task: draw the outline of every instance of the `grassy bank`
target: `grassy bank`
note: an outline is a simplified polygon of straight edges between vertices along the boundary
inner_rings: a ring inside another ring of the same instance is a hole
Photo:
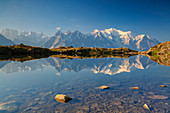
[[[70,46],[71,47],[63,47],[51,49],[43,48],[39,47],[29,46],[22,44],[18,45],[8,46],[0,46],[0,59],[1,61],[4,60],[23,61],[37,59],[50,57],[54,57],[61,58],[61,59],[66,58],[70,59],[77,58],[83,59],[84,58],[98,58],[111,57],[122,58],[126,58],[135,55],[139,54],[138,53],[137,51],[126,48],[100,48],[84,47],[74,48]]]

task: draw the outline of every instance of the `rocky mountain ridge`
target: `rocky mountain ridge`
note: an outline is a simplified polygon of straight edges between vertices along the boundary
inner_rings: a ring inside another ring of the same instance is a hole
[[[11,29],[5,28],[1,33],[2,35],[11,40],[16,44],[18,44],[22,43],[27,45],[36,46],[43,47],[44,43],[48,40],[50,39],[41,32],[34,32],[30,31],[32,32],[28,32],[21,30],[23,31],[19,31]]]
[[[155,39],[151,39],[148,35],[141,35],[133,36],[131,32],[131,31],[124,32],[120,30],[118,30],[114,28],[109,28],[111,29],[99,30],[94,30],[93,32],[84,34],[78,31],[70,32],[71,31],[64,33],[60,31],[59,31],[46,42],[48,43],[45,43],[45,47],[50,48],[56,48],[62,46],[66,46],[81,47],[79,46],[88,47],[97,47],[112,48],[125,47],[136,50],[143,51],[150,49],[150,47],[157,45],[160,42]]]

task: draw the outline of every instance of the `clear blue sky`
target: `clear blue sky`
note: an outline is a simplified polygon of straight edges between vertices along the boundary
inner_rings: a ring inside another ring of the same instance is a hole
[[[61,30],[65,32],[65,31],[69,30],[73,31],[77,29],[82,32],[86,33],[87,32],[91,32],[95,29],[106,29],[111,27],[125,31],[129,30],[137,34],[148,34],[151,38],[155,38],[161,41],[170,41],[170,0],[0,0],[0,31],[5,28],[11,28],[19,30],[42,32],[47,35],[51,36],[55,34],[56,30],[56,27],[61,27]]]

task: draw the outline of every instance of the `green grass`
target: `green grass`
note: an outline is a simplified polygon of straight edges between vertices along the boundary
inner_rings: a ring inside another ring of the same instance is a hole
[[[152,51],[152,53],[159,53],[161,51],[159,50],[156,50]]]
[[[168,61],[169,59],[170,58],[165,58],[165,61]]]
[[[151,55],[154,57],[159,58],[159,55]]]

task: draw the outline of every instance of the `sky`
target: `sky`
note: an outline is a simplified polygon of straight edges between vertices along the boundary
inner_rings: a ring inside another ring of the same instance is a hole
[[[124,31],[131,31],[137,35],[142,34],[146,34],[153,38],[157,39],[161,42],[168,41],[170,40],[170,0],[0,0],[0,32],[5,28],[10,28],[18,30],[41,32],[48,36],[53,36],[57,30],[61,29],[61,31],[65,32],[69,30],[73,31],[78,30],[84,33],[91,32],[95,29],[104,30],[102,29],[115,28]]]

